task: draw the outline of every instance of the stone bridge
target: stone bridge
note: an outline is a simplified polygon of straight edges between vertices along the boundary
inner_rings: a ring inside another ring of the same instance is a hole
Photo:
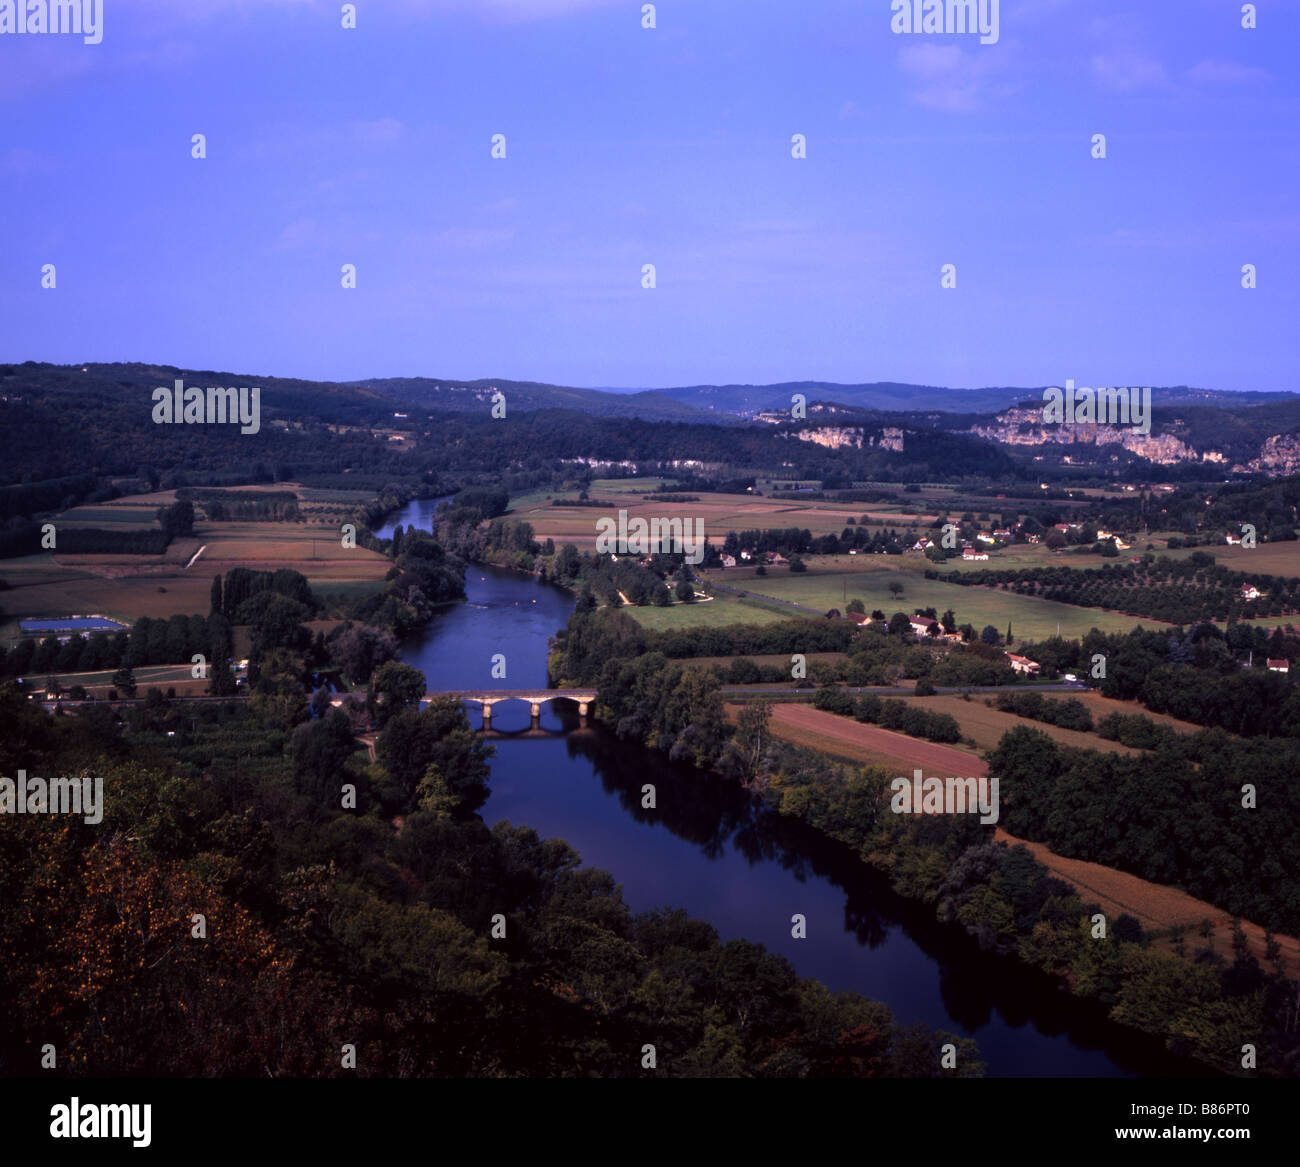
[[[462,701],[479,703],[482,710],[482,729],[491,729],[491,712],[494,705],[508,701],[527,701],[530,706],[532,727],[538,726],[542,703],[559,699],[577,702],[580,717],[585,720],[591,703],[596,699],[597,694],[595,689],[537,689],[503,690],[474,691],[450,690],[426,693],[424,700],[454,692]]]

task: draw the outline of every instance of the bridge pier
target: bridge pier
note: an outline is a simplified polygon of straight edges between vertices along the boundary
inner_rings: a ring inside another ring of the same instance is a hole
[[[581,724],[585,726],[597,694],[594,689],[530,689],[526,690],[482,690],[478,691],[450,690],[444,692],[455,693],[464,703],[478,702],[481,710],[481,727],[485,732],[492,729],[492,705],[502,701],[520,700],[527,703],[530,710],[531,729],[540,729],[540,719],[542,708],[548,701],[559,699],[573,701],[577,706]],[[424,701],[432,700],[439,694],[431,691],[425,695]]]

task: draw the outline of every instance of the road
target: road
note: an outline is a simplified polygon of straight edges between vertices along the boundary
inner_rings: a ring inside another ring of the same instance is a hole
[[[949,695],[1034,691],[1052,693],[1076,693],[1088,691],[1088,686],[1081,683],[1054,682],[1050,683],[991,686],[935,686],[935,693]],[[816,688],[795,689],[789,684],[738,686],[722,686],[720,692],[725,697],[736,697],[774,695],[811,700],[816,692]],[[834,686],[842,692],[858,694],[872,693],[881,696],[915,696],[914,686],[887,687],[858,687]]]

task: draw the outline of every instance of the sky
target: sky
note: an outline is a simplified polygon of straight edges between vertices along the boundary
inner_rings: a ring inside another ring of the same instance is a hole
[[[882,380],[953,386],[1184,385],[1233,390],[1296,390],[1300,254],[1300,0],[1261,0],[1256,28],[1245,29],[1237,0],[1000,0],[996,44],[967,33],[894,33],[889,0],[662,0],[645,29],[641,0],[358,0],[354,29],[329,0],[102,0],[102,38],[0,33],[0,361],[136,361],[256,375],[348,380],[394,376],[518,379],[597,387]],[[343,264],[355,264],[355,288],[343,288]]]

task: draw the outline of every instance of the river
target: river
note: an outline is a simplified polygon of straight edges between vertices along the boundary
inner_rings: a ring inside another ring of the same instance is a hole
[[[556,736],[510,737],[529,728],[530,708],[520,701],[495,705],[490,797],[481,814],[489,824],[504,819],[568,841],[587,864],[611,871],[633,911],[672,905],[710,922],[724,940],[744,937],[786,957],[799,974],[881,1001],[905,1024],[918,1021],[975,1039],[989,1076],[1075,1077],[1176,1076],[1205,1072],[1167,1054],[1158,1043],[1107,1022],[1101,1009],[1058,992],[1047,978],[1004,958],[984,954],[962,930],[937,924],[928,908],[902,900],[842,846],[758,806],[738,786],[677,765],[594,724],[581,729],[573,705],[543,706],[540,725]],[[571,594],[523,575],[469,565],[466,601],[447,608],[402,648],[402,658],[423,671],[431,689],[514,689],[546,686],[547,639],[566,622],[574,602]],[[377,533],[387,537],[398,522],[427,529],[437,500],[417,500]],[[799,912],[807,919],[807,939],[791,937],[791,916]],[[656,786],[656,809],[643,810],[641,788],[647,782]],[[496,654],[505,656],[505,678],[491,676]],[[471,724],[479,725],[478,707],[470,707]]]

